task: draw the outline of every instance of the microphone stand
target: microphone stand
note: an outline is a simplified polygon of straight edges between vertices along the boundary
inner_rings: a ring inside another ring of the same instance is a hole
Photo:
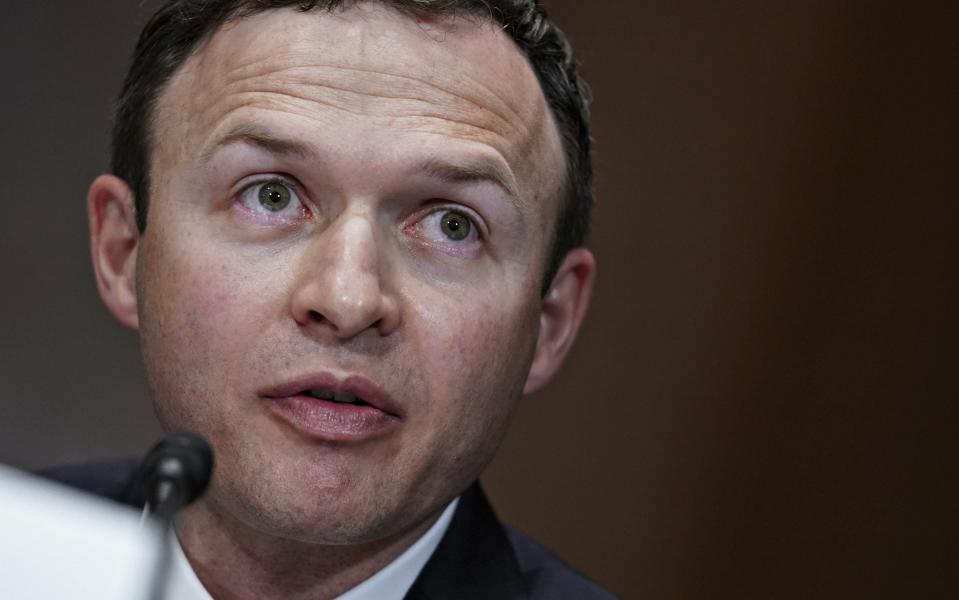
[[[139,489],[145,499],[145,512],[157,524],[160,532],[159,553],[150,581],[148,600],[164,600],[171,568],[173,524],[174,518],[179,511],[202,495],[209,483],[213,467],[212,450],[207,442],[199,435],[187,432],[178,432],[165,437],[148,452],[138,473]]]

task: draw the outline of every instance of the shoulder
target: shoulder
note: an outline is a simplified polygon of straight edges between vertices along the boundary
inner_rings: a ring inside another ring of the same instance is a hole
[[[517,529],[504,525],[510,543],[517,559],[532,600],[565,598],[581,600],[602,600],[615,599],[615,596],[565,563],[545,547]]]
[[[137,505],[134,492],[136,488],[135,480],[140,461],[133,458],[104,461],[79,463],[55,466],[38,471],[36,475],[73,488],[121,503]]]
[[[498,518],[478,483],[474,483],[461,496],[455,513],[443,538],[407,595],[406,600],[436,600],[450,598],[461,600],[606,600],[616,597],[564,563],[541,545],[515,529],[504,525]]]

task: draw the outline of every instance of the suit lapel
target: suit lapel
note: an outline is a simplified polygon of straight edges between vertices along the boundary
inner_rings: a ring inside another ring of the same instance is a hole
[[[447,531],[436,550],[407,594],[405,600],[479,600],[484,599],[523,600],[527,598],[521,571],[506,533],[478,484],[474,483],[463,495]]]

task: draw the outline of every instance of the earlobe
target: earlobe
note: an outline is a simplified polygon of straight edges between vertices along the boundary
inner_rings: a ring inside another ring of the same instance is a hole
[[[595,271],[595,259],[586,248],[575,248],[565,256],[542,303],[540,318],[540,329],[533,360],[523,393],[529,394],[543,387],[559,369],[574,341],[589,303]]]
[[[126,182],[112,175],[102,175],[95,180],[89,190],[87,201],[92,259],[100,296],[105,305],[120,323],[133,329],[138,329],[136,286],[136,259],[140,235],[136,224],[133,192]]]

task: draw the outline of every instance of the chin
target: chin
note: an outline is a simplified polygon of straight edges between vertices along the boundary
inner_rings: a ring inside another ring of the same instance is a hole
[[[341,546],[362,544],[390,537],[403,531],[414,524],[404,522],[402,517],[409,518],[411,511],[391,510],[385,495],[368,493],[353,485],[331,485],[332,481],[302,476],[295,479],[276,477],[254,481],[226,482],[222,485],[212,486],[209,497],[211,509],[219,513],[221,517],[241,523],[247,528],[270,537],[292,540],[303,543]]]

